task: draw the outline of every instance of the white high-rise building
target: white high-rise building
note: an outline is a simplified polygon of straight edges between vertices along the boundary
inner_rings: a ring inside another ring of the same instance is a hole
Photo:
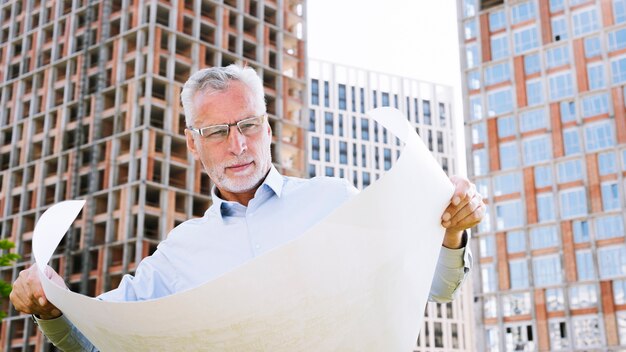
[[[309,119],[307,141],[309,178],[320,175],[335,176],[349,179],[357,188],[362,189],[372,183],[394,164],[401,152],[401,146],[397,138],[366,116],[366,112],[377,107],[390,106],[401,110],[447,173],[451,175],[456,173],[457,168],[454,141],[452,106],[453,100],[452,87],[427,82],[309,59]],[[426,308],[424,325],[414,351],[473,351],[471,284],[466,283],[457,299],[453,302],[445,304],[429,303]]]

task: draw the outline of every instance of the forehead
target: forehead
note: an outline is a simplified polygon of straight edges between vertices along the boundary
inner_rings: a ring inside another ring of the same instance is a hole
[[[201,91],[196,93],[193,99],[195,113],[194,124],[199,126],[213,124],[230,123],[257,114],[254,96],[251,90],[243,83],[236,81],[231,81],[227,89],[221,91],[209,90]]]

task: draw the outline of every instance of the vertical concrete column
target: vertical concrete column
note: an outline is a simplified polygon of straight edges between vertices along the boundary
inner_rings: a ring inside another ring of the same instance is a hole
[[[545,293],[543,289],[539,288],[534,290],[535,303],[536,325],[537,329],[537,333],[538,347],[540,352],[546,352],[550,351],[549,334],[547,318],[547,310],[545,298]]]
[[[480,29],[481,53],[481,62],[485,63],[491,61],[491,50],[490,39],[489,20],[488,13],[484,13],[480,15],[479,21]]]
[[[563,258],[565,273],[565,278],[568,283],[573,283],[577,281],[577,275],[576,260],[574,246],[574,242],[572,228],[572,221],[563,221],[560,225],[561,229],[561,233],[563,246]]]
[[[584,38],[578,38],[573,41],[574,63],[575,61],[576,76],[578,88],[578,92],[585,92],[589,90],[589,87],[587,73],[586,61],[584,49]]]
[[[564,149],[562,131],[562,125],[560,113],[560,107],[558,102],[550,103],[550,109],[551,127],[553,154],[555,158],[558,158],[564,156]]]
[[[619,341],[616,321],[615,314],[615,310],[613,297],[612,282],[610,281],[601,281],[600,285],[602,304],[603,315],[606,335],[607,341],[607,346],[619,346]]]
[[[598,171],[597,158],[597,154],[586,154],[586,162],[588,181],[589,194],[591,209],[590,213],[598,213],[602,211],[602,202],[601,195],[600,180]]]
[[[612,99],[614,107],[614,112],[616,128],[617,136],[617,141],[620,145],[626,143],[626,115],[624,102],[623,89],[622,87],[614,87],[611,92],[612,92]]]
[[[529,224],[533,224],[537,223],[537,209],[536,196],[534,174],[534,167],[528,167],[523,169],[524,187],[526,207],[527,223]]]
[[[500,232],[496,234],[497,267],[498,268],[499,288],[501,290],[508,290],[510,287],[510,282],[508,261],[508,257],[506,241],[506,232]]]
[[[527,95],[525,82],[524,61],[524,56],[518,56],[514,58],[514,74],[517,104],[519,108],[527,106]]]
[[[487,121],[487,131],[489,160],[490,171],[496,171],[500,170],[499,151],[498,139],[497,128],[497,118],[488,118]]]

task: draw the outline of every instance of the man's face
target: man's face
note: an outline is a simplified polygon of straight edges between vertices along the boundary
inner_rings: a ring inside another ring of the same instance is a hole
[[[270,145],[271,141],[271,131],[267,119],[261,129],[256,133],[246,136],[241,133],[235,125],[231,127],[227,138],[222,141],[217,141],[204,137],[193,131],[185,130],[188,147],[196,159],[201,161],[206,172],[222,193],[242,193],[256,190],[266,175],[271,165]],[[191,127],[200,128],[220,124],[234,123],[246,118],[263,114],[263,107],[256,106],[253,96],[249,88],[239,81],[231,81],[228,88],[222,91],[197,92],[193,99],[195,114]]]

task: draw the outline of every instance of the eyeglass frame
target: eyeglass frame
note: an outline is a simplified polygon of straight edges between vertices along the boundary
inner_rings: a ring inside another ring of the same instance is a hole
[[[227,127],[227,133],[223,140],[227,140],[230,134],[231,127],[237,127],[237,129],[242,135],[247,136],[244,132],[243,133],[239,124],[245,121],[257,118],[261,118],[260,125],[263,125],[269,115],[266,113],[262,113],[264,114],[253,116],[247,117],[238,121],[231,123],[218,124],[207,126],[200,128],[195,128],[191,126],[187,126],[188,130],[195,132],[199,135],[204,138],[209,138],[209,135],[205,136],[202,131],[209,128],[220,127]]]

